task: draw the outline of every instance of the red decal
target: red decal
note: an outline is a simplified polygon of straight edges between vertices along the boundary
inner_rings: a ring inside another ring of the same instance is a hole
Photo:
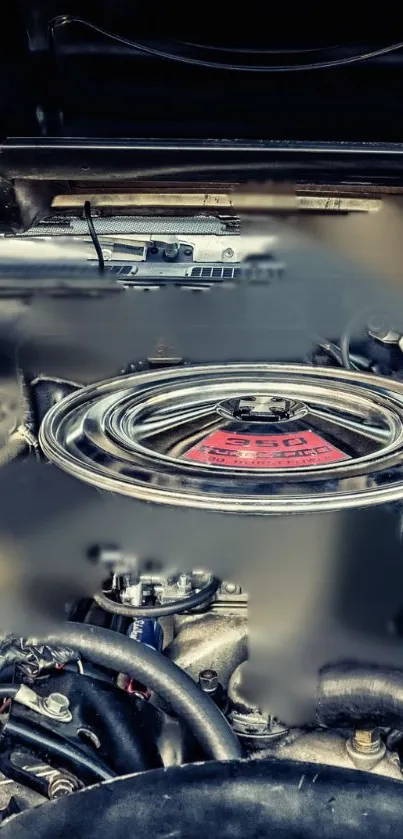
[[[241,434],[236,432],[220,431],[215,432],[204,439],[186,453],[185,457],[189,460],[210,465],[244,468],[293,468],[336,463],[345,460],[349,460],[349,456],[312,431],[308,430],[286,434],[268,435],[260,435]]]

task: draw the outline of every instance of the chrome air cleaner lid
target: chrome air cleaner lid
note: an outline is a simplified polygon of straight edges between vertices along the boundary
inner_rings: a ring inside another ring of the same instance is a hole
[[[86,387],[56,404],[46,415],[40,431],[41,447],[49,459],[67,472],[100,488],[150,502],[249,514],[260,514],[349,509],[403,498],[403,385],[381,377],[299,365],[239,363],[175,368],[125,376]]]

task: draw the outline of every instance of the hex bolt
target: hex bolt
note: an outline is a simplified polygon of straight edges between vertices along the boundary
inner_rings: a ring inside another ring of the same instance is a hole
[[[192,590],[192,584],[191,579],[189,575],[185,573],[181,574],[180,575],[177,583],[177,587],[181,595],[189,594]]]
[[[205,669],[199,672],[199,685],[201,689],[204,693],[214,693],[217,689],[219,684],[218,679],[218,675],[216,671],[212,669]]]
[[[178,258],[180,248],[178,242],[171,242],[167,243],[164,249],[163,256],[164,260],[169,261],[174,261]]]
[[[352,736],[345,744],[347,754],[356,768],[366,771],[370,771],[379,764],[386,754],[386,748],[385,744],[381,738],[379,729],[375,727],[371,728],[357,728]]]
[[[55,692],[48,695],[44,700],[43,704],[45,709],[48,713],[57,717],[66,717],[69,713],[70,704],[68,697],[63,694]]]
[[[382,749],[382,742],[379,728],[372,728],[356,729],[352,738],[352,745],[353,749],[361,754],[365,754],[370,755],[376,753]]]
[[[50,800],[54,800],[74,792],[79,789],[79,785],[77,781],[74,777],[67,775],[62,775],[62,774],[50,780],[48,787],[48,797]]]

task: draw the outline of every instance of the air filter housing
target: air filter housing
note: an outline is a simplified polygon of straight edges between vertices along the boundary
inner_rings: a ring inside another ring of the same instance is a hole
[[[49,459],[68,472],[93,485],[145,501],[222,512],[256,515],[341,510],[399,500],[403,494],[403,384],[373,376],[305,366],[259,363],[175,368],[121,377],[84,388],[55,405],[46,416],[40,432],[41,447]]]

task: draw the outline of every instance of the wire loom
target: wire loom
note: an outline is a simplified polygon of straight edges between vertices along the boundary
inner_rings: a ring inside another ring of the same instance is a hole
[[[45,644],[31,644],[16,636],[11,635],[4,638],[0,644],[0,682],[4,682],[10,672],[17,668],[25,676],[32,678],[46,671],[58,666],[63,666],[69,662],[77,660],[77,653],[70,648],[62,647],[51,647]]]

